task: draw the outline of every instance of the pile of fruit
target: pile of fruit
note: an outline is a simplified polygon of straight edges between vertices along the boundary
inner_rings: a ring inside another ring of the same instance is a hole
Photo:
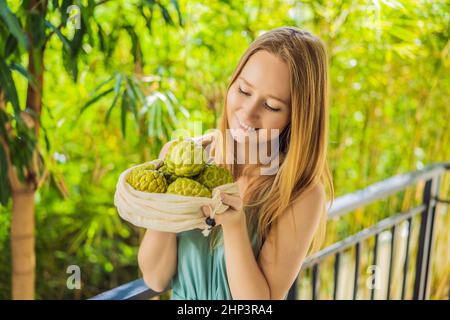
[[[221,185],[232,183],[233,179],[231,173],[226,169],[213,164],[206,164],[204,148],[200,144],[188,139],[186,140],[177,140],[170,146],[164,160],[154,160],[138,166],[132,169],[125,180],[136,190],[152,193],[166,193],[186,196],[203,197],[211,197],[213,189]]]

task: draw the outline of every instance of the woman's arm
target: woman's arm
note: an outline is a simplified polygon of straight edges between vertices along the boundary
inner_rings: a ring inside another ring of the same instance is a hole
[[[268,283],[256,261],[253,253],[246,226],[232,228],[224,228],[223,230],[227,276],[231,293],[234,300],[266,300],[270,299],[270,289]]]
[[[168,286],[177,269],[177,242],[175,233],[163,232],[147,229],[147,230],[141,243],[138,254],[138,263],[143,275],[144,282],[154,291],[161,292],[165,290]]]
[[[147,229],[139,248],[138,257],[138,263],[143,275],[144,281],[153,291],[161,292],[168,287],[170,281],[175,274],[177,269],[177,247],[176,234],[169,232],[163,232]],[[159,155],[159,159],[163,159],[173,141],[172,141],[165,144]]]

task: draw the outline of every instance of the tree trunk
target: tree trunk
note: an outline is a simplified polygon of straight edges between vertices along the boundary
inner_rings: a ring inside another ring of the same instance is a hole
[[[37,174],[39,169],[30,164],[31,171],[28,171],[24,182],[19,181],[11,164],[10,168],[9,175],[13,204],[11,232],[12,274],[12,299],[34,299],[35,287],[35,271],[36,263],[34,229],[35,225],[34,208],[34,195],[37,188]],[[43,85],[44,57],[44,47],[37,43],[31,25],[27,25],[27,32],[30,42],[30,46],[28,52],[28,71],[36,80],[36,86],[28,85],[27,92],[26,107],[34,112],[34,114],[38,119],[32,118],[32,122],[35,130],[36,140],[39,136],[39,119],[41,114]],[[35,14],[45,15],[47,1],[31,0],[27,9],[40,12]],[[33,158],[37,157],[38,145],[36,145]],[[28,117],[28,113],[23,115]]]
[[[23,183],[19,181],[15,172],[10,164],[10,172],[9,176],[13,203],[12,214],[11,237],[12,269],[12,299],[17,300],[29,299],[34,299],[35,285],[35,269],[36,263],[34,229],[35,225],[34,208],[34,196],[37,186],[36,180],[37,176],[38,168],[34,168],[30,163],[32,170],[27,172],[26,179]],[[38,48],[36,52],[32,47],[29,52],[29,60],[28,71],[36,78],[36,88],[28,84],[26,107],[34,111],[36,115],[40,117],[42,102],[43,74],[43,50]],[[39,135],[39,122],[29,117],[26,113],[22,115],[31,121],[34,128],[37,139]],[[33,158],[37,157],[38,143],[36,145]],[[37,56],[37,61],[33,60],[33,56]]]
[[[12,195],[13,205],[13,209],[11,229],[12,270],[12,297],[14,300],[21,299],[34,299],[35,285],[35,248],[34,227],[35,223],[34,216],[34,190],[24,191],[14,191]]]
[[[10,161],[10,151],[4,140],[0,139],[5,150],[8,163],[8,177],[12,199],[12,204],[11,243],[12,271],[12,299],[33,299],[35,288],[35,251],[34,228],[34,201],[35,185],[32,181],[30,187],[22,183],[17,176],[16,169]]]

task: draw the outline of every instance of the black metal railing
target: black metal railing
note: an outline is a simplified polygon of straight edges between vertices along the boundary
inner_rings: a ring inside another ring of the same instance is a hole
[[[306,258],[302,266],[300,274],[311,271],[311,299],[320,299],[320,277],[321,263],[326,259],[334,257],[333,272],[334,279],[332,298],[337,300],[342,253],[347,250],[354,250],[353,300],[357,298],[361,256],[361,244],[370,238],[374,238],[372,265],[376,266],[378,258],[379,235],[387,230],[391,231],[389,266],[388,270],[386,299],[391,299],[391,288],[393,273],[393,261],[395,254],[394,248],[396,229],[401,224],[407,222],[408,226],[401,290],[401,300],[406,297],[406,285],[410,260],[412,224],[413,218],[420,217],[420,227],[418,236],[414,284],[412,298],[421,300],[429,298],[430,288],[430,273],[432,260],[431,249],[433,248],[436,207],[438,203],[448,205],[449,199],[439,199],[439,194],[442,176],[450,169],[450,163],[437,163],[429,166],[421,170],[402,175],[395,176],[370,186],[362,190],[335,199],[328,213],[329,219],[336,219],[354,210],[384,199],[419,183],[425,182],[422,195],[422,203],[405,212],[401,212],[388,217],[365,229],[340,241],[334,243],[313,255]],[[162,294],[163,292],[155,292],[147,287],[141,278],[93,297],[92,299],[148,299]],[[299,277],[289,291],[287,299],[298,299],[298,287]],[[375,289],[373,286],[370,293],[370,298],[375,299]]]

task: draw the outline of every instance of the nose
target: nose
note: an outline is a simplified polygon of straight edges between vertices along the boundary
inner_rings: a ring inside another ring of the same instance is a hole
[[[258,105],[259,104],[258,99],[253,99],[250,101],[248,101],[244,104],[242,112],[242,120],[248,124],[253,125],[254,125],[256,120],[259,118]]]

